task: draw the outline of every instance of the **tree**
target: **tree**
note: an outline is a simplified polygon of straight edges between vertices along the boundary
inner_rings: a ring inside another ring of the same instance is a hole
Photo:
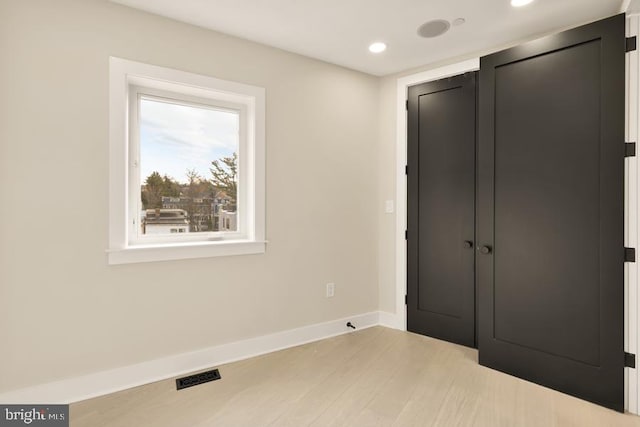
[[[144,186],[141,193],[141,197],[144,209],[149,209],[162,208],[162,196],[176,197],[180,197],[180,184],[172,179],[167,175],[162,176],[156,171],[154,171],[146,178]]]
[[[188,181],[184,187],[184,194],[187,200],[187,204],[186,208],[190,225],[190,232],[203,231],[203,225],[205,224],[212,230],[212,214],[211,203],[206,201],[207,198],[212,199],[215,191],[212,184],[199,175],[195,169],[187,169],[186,174]],[[200,202],[195,201],[200,200]]]
[[[229,157],[224,157],[220,159],[212,161],[212,168],[210,168],[212,176],[211,182],[217,191],[223,191],[231,200],[231,207],[235,209],[237,197],[237,153],[235,152]]]
[[[165,174],[163,177],[163,196],[175,197],[179,197],[181,194],[180,184],[167,175]]]
[[[163,180],[161,176],[158,172],[155,171],[146,178],[144,188],[141,195],[143,205],[144,209],[162,208],[162,200]]]

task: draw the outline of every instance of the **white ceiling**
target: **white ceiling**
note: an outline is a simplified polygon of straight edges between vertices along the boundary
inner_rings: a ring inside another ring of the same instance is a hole
[[[512,8],[509,0],[178,0],[110,0],[125,5],[304,55],[375,75],[385,75],[465,54],[487,49],[551,31],[576,25],[619,13],[623,0],[536,0],[530,5],[520,8]],[[452,26],[449,32],[437,38],[427,39],[418,36],[416,30],[422,23],[434,19],[452,20],[462,17],[467,22],[460,26]],[[374,41],[384,41],[389,47],[384,53],[375,55],[368,51],[368,45]]]

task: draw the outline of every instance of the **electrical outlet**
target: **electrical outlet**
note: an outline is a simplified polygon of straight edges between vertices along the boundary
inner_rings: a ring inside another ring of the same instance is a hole
[[[335,284],[333,283],[327,283],[326,286],[326,296],[327,298],[334,297],[335,291]]]

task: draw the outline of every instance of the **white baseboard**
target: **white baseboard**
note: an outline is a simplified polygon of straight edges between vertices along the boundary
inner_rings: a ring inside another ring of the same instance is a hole
[[[204,349],[101,372],[3,393],[0,394],[0,404],[66,404],[104,395],[157,381],[166,379],[279,350],[352,332],[352,329],[345,327],[349,320],[360,330],[381,324],[388,326],[380,321],[381,317],[390,318],[390,313],[370,312],[322,323],[316,324]]]
[[[394,329],[405,330],[404,320],[401,316],[392,313],[381,311],[379,313],[379,325]]]

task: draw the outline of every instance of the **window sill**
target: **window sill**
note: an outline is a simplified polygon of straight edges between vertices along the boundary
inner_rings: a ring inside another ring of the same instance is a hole
[[[254,254],[260,254],[265,252],[266,242],[262,241],[234,240],[228,241],[215,241],[161,244],[132,246],[121,249],[112,249],[108,250],[108,261],[110,265],[187,259]]]

